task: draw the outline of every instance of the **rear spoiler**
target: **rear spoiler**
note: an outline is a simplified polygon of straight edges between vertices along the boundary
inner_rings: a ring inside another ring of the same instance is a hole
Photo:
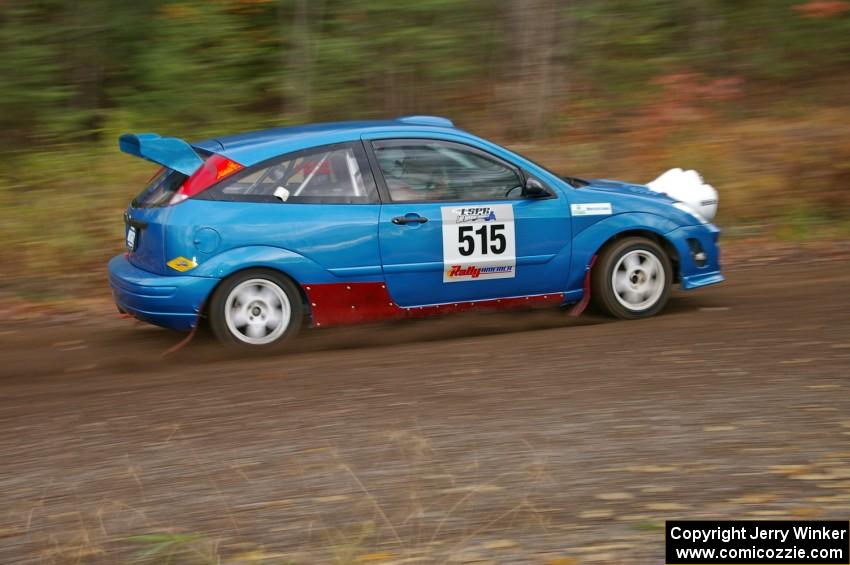
[[[119,137],[119,147],[121,151],[156,163],[177,171],[187,176],[191,176],[204,162],[192,146],[185,141],[178,138],[164,138],[154,133],[144,133],[142,134],[125,134]]]

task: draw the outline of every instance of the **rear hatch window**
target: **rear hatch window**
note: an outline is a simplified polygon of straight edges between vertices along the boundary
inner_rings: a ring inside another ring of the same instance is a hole
[[[137,208],[146,208],[163,207],[169,205],[173,196],[180,188],[189,177],[183,173],[167,167],[162,167],[152,179],[148,183],[144,190],[132,201],[132,207]],[[208,160],[212,153],[198,147],[192,147],[196,154],[204,161]]]
[[[168,205],[174,194],[187,179],[187,176],[164,166],[150,181],[144,189],[132,202],[132,207],[137,208],[142,208],[163,207]]]

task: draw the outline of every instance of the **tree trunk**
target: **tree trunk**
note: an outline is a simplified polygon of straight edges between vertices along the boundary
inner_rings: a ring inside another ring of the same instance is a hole
[[[286,72],[285,106],[288,110],[288,116],[301,122],[309,122],[312,114],[312,103],[313,51],[311,44],[311,36],[308,0],[296,0],[293,24],[290,29],[292,40],[291,48],[287,54]]]
[[[561,46],[561,13],[564,8],[559,0],[509,0],[505,30],[507,43],[510,47],[510,55],[507,59],[508,102],[515,131],[513,133],[526,138],[534,138],[546,133],[556,107],[556,100],[564,69],[558,68]]]

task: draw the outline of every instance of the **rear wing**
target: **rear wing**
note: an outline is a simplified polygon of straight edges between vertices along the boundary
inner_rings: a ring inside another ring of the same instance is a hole
[[[125,134],[119,137],[119,147],[121,151],[156,163],[177,171],[187,176],[191,176],[204,162],[192,146],[185,141],[178,138],[164,138],[154,133],[144,133],[142,134]]]

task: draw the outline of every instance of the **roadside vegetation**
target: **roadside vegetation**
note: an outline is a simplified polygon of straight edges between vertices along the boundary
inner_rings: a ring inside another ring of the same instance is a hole
[[[670,167],[695,168],[721,192],[718,222],[732,236],[759,235],[793,241],[850,237],[850,129],[850,2],[781,0],[751,2],[630,0],[610,2],[535,0],[473,1],[425,0],[412,4],[387,1],[150,0],[130,3],[11,0],[0,11],[0,129],[0,290],[39,298],[102,287],[105,260],[122,249],[122,211],[156,167],[118,153],[116,137],[124,131],[150,131],[194,139],[246,130],[308,122],[432,113],[451,117],[459,126],[499,141],[561,173],[647,182]]]

